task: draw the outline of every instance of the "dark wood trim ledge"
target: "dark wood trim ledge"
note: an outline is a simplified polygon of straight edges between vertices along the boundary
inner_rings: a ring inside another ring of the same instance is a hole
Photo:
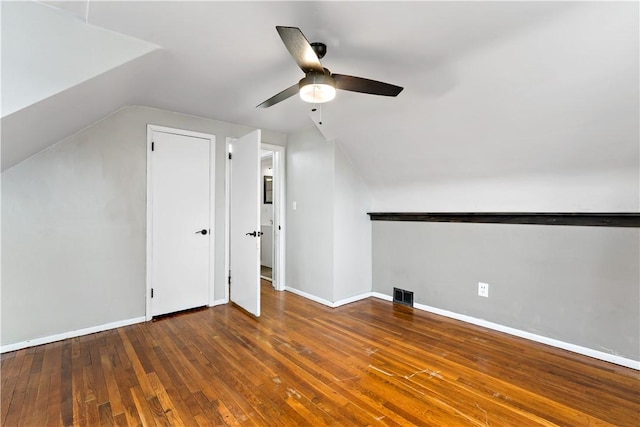
[[[572,213],[522,212],[438,212],[434,213],[414,212],[369,212],[371,221],[401,221],[424,222],[449,222],[482,223],[523,224],[550,225],[593,226],[618,227],[640,227],[640,213],[582,213],[578,212]]]

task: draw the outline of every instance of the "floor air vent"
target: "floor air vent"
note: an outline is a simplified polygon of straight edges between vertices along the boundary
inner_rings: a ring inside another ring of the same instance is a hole
[[[413,292],[397,288],[394,288],[394,295],[393,302],[413,307]]]

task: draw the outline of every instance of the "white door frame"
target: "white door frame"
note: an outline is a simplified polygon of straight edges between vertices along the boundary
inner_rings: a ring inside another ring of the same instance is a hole
[[[147,127],[147,195],[146,210],[147,214],[146,223],[146,270],[145,319],[148,321],[152,319],[151,303],[152,275],[152,263],[153,259],[152,246],[153,215],[152,214],[152,176],[153,170],[151,156],[151,151],[154,132],[160,132],[206,139],[210,140],[210,206],[209,206],[211,230],[210,234],[209,265],[209,290],[208,305],[213,306],[214,290],[215,244],[215,163],[216,139],[215,135],[173,128],[150,124]]]
[[[286,279],[286,226],[286,188],[285,181],[286,177],[285,158],[286,151],[284,146],[261,143],[261,149],[273,151],[273,166],[274,180],[277,180],[274,189],[274,246],[277,246],[277,251],[274,251],[274,262],[276,274],[273,278],[273,285],[276,290],[284,291],[286,286],[285,277]],[[225,271],[225,287],[224,302],[217,303],[229,303],[230,236],[230,169],[229,156],[231,143],[238,138],[227,137],[225,143],[225,155],[226,163],[225,174],[225,255],[224,259]]]

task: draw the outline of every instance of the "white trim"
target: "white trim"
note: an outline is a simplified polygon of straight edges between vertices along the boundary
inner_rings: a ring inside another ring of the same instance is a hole
[[[230,264],[230,192],[231,162],[229,158],[231,143],[238,138],[227,137],[225,141],[225,228],[224,233],[225,243],[224,266],[224,299],[227,304],[230,300],[230,286],[229,282]]]
[[[333,308],[348,304],[368,298],[372,296],[372,292],[368,292],[362,294],[353,296],[345,299],[339,300],[333,303]]]
[[[274,204],[273,245],[278,248],[274,252],[274,268],[272,273],[273,277],[272,283],[275,289],[279,291],[284,291],[286,287],[286,225],[286,166],[286,147],[272,144],[262,143],[260,149],[272,151],[273,172],[276,182],[276,186],[274,189]]]
[[[640,370],[640,361],[635,360],[569,343],[551,338],[524,331],[503,325],[461,314],[421,304],[414,304],[414,308],[479,326],[511,335],[541,343],[590,357],[634,369]],[[375,292],[371,296],[388,301],[392,301],[392,297],[388,295]]]
[[[215,135],[193,131],[175,128],[161,126],[152,124],[148,124],[147,129],[152,131],[172,134],[192,137],[204,139],[209,139],[215,142]]]
[[[221,299],[219,300],[214,300],[212,304],[211,303],[211,307],[215,306],[228,304],[229,300],[227,299]]]
[[[331,302],[327,300],[294,288],[288,287],[285,290],[329,307],[335,308],[364,299],[374,296],[369,292],[358,295],[344,299],[335,302]]]
[[[215,301],[215,260],[216,262],[215,251],[217,237],[215,217],[216,197],[215,187],[216,163],[216,149],[217,147],[215,135],[209,135],[210,164],[209,169],[210,176],[209,203],[209,221],[210,227],[209,250],[209,306],[213,306]]]
[[[393,300],[391,296],[389,295],[384,294],[376,292],[372,292],[372,297],[374,297],[380,299],[381,299],[392,302]]]
[[[329,301],[324,299],[305,292],[294,288],[288,287],[286,287],[285,290],[303,297],[318,303],[331,307],[333,306],[333,303]]]
[[[153,221],[152,208],[152,163],[150,157],[152,140],[154,132],[159,132],[198,138],[210,140],[210,197],[209,201],[210,219],[209,276],[209,288],[208,305],[212,307],[215,303],[214,297],[215,281],[215,242],[216,238],[215,229],[215,165],[216,135],[155,125],[151,124],[147,124],[147,149],[146,153],[147,173],[146,177],[147,183],[146,196],[147,194],[146,207],[146,266],[145,319],[148,321],[152,319],[152,312],[150,295],[152,287],[152,228]]]
[[[11,344],[0,346],[0,353],[3,353],[54,342],[86,335],[122,327],[144,322],[146,320],[144,316],[113,322],[97,326],[62,333]]]
[[[147,124],[146,167],[146,182],[147,186],[146,191],[146,246],[145,260],[146,264],[145,289],[145,320],[149,321],[152,317],[150,291],[152,287],[151,279],[152,275],[152,265],[151,261],[153,241],[152,240],[151,226],[153,217],[152,212],[152,200],[151,196],[152,192],[151,183],[151,161],[150,157],[153,132],[155,128],[151,125]]]

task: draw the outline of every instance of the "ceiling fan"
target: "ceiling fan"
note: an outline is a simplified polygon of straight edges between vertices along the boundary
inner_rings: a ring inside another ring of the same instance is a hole
[[[395,97],[402,91],[403,87],[364,78],[332,73],[321,65],[320,60],[326,54],[327,48],[324,43],[310,43],[298,27],[277,26],[276,28],[283,42],[294,59],[305,75],[299,82],[261,103],[255,108],[266,108],[274,105],[298,93],[302,100],[311,103],[324,103],[333,99],[338,89],[369,94]]]

